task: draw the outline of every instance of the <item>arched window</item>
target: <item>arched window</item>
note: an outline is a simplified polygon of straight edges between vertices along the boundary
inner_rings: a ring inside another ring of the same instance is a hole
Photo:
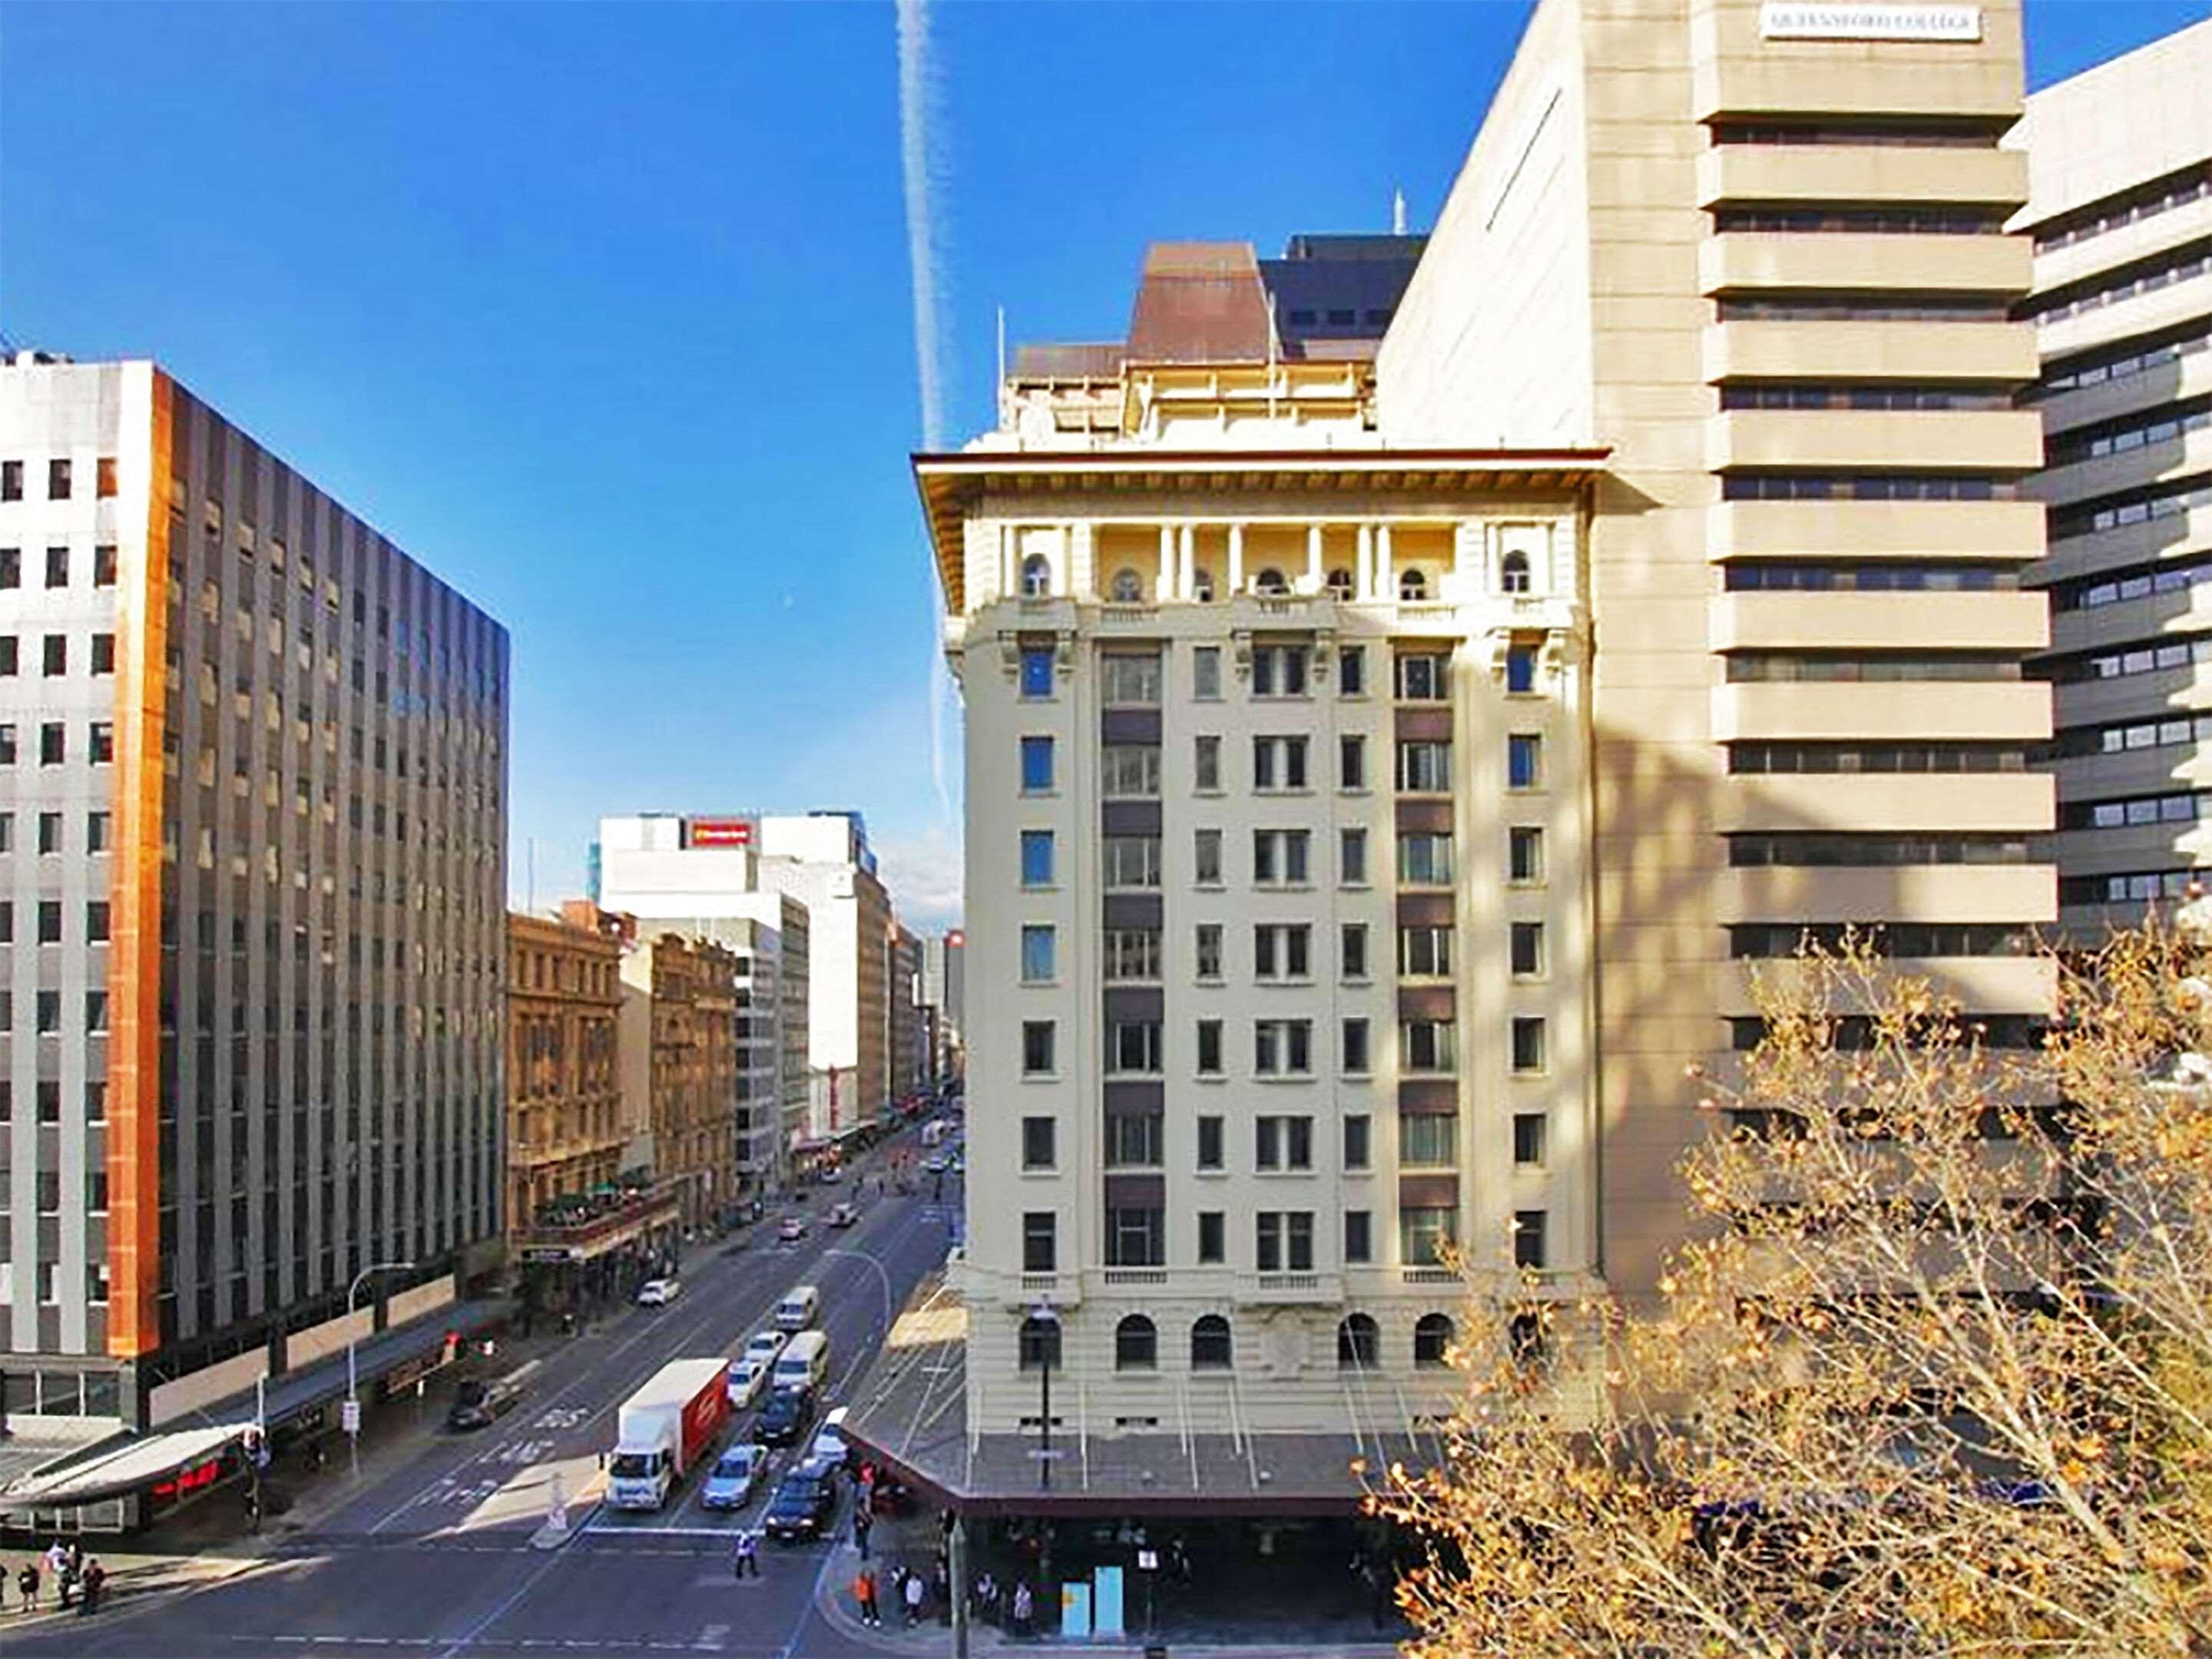
[[[1259,594],[1278,596],[1287,594],[1289,590],[1285,577],[1279,568],[1269,566],[1260,572],[1255,581],[1255,590]]]
[[[1142,598],[1141,579],[1133,568],[1124,568],[1115,572],[1111,580],[1109,595],[1114,603],[1132,604],[1140,602]]]
[[[1427,580],[1423,571],[1417,568],[1407,569],[1401,574],[1399,583],[1399,597],[1402,601],[1417,602],[1427,599]]]
[[[1024,1320],[1019,1336],[1019,1368],[1026,1371],[1046,1367],[1060,1369],[1061,1329],[1057,1318],[1043,1318],[1033,1315]]]
[[[1377,1327],[1371,1316],[1356,1312],[1347,1316],[1339,1325],[1337,1332],[1337,1362],[1340,1369],[1373,1370],[1377,1364],[1379,1342]]]
[[[1524,1310],[1508,1321],[1507,1344],[1510,1355],[1516,1364],[1532,1368],[1541,1366],[1548,1356],[1548,1340],[1540,1315],[1532,1310]]]
[[[1413,1361],[1416,1367],[1427,1368],[1443,1366],[1448,1364],[1448,1352],[1454,1335],[1453,1323],[1449,1316],[1439,1312],[1425,1315],[1416,1322],[1413,1336]]]
[[[1216,590],[1213,574],[1208,568],[1198,567],[1193,572],[1193,587],[1194,598],[1200,603],[1212,603],[1216,597]]]
[[[1048,596],[1051,587],[1051,569],[1049,561],[1042,554],[1032,554],[1024,560],[1021,569],[1021,591],[1024,597],[1038,598]]]
[[[1529,562],[1526,554],[1518,550],[1508,552],[1504,556],[1501,565],[1501,586],[1507,593],[1526,593],[1531,590],[1531,576]]]
[[[1133,1314],[1121,1318],[1115,1328],[1115,1367],[1117,1370],[1156,1370],[1158,1360],[1158,1341],[1155,1323],[1145,1315]]]
[[[1326,586],[1330,593],[1340,599],[1351,599],[1354,591],[1354,580],[1352,572],[1343,568],[1331,569],[1326,579]]]
[[[1227,1320],[1219,1315],[1206,1315],[1195,1321],[1191,1329],[1191,1366],[1194,1370],[1230,1370],[1233,1363],[1231,1329]]]

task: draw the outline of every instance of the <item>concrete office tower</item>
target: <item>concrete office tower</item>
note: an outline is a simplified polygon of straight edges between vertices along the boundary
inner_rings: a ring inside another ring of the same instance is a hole
[[[807,1137],[811,1086],[811,921],[805,904],[758,882],[754,819],[649,814],[602,820],[597,848],[601,890],[611,908],[641,918],[647,935],[666,931],[721,944],[737,955],[738,1084],[733,1120],[740,1194],[783,1185],[789,1175],[791,1148]]]
[[[921,1001],[921,943],[917,937],[894,920],[886,937],[886,964],[890,1060],[889,1093],[895,1101],[921,1089],[929,1072],[929,1034]]]
[[[922,1001],[932,1015],[933,1036],[931,1082],[940,1085],[958,1077],[964,1040],[964,933],[957,929],[929,936],[923,942]]]
[[[983,994],[968,1006],[967,1425],[981,1448],[963,1490],[1033,1489],[1026,1454],[1047,1364],[1063,1375],[1052,1414],[1123,1498],[1147,1467],[1182,1501],[1185,1474],[1224,1504],[1255,1495],[1237,1437],[1256,1435],[1273,1502],[1346,1505],[1351,1433],[1443,1409],[1457,1385],[1443,1362],[1462,1292],[1438,1247],[1455,1237],[1501,1271],[1516,1260],[1570,1294],[1595,1267],[1587,636],[1580,531],[1601,450],[1384,449],[1372,433],[1372,365],[1341,335],[1314,355],[1276,336],[1261,266],[1245,246],[1172,244],[1150,251],[1127,345],[1101,349],[1071,378],[1069,348],[1024,349],[1005,397],[1015,423],[957,453],[917,460],[949,609],[945,644],[966,702],[968,967]],[[1102,363],[1119,359],[1119,430],[1087,424]]]
[[[695,1232],[724,1224],[738,1194],[733,1115],[738,1088],[735,952],[709,940],[665,933],[643,937],[621,957],[623,1001],[617,1038],[617,1065],[624,1121],[632,1133],[624,1151],[623,1168],[649,1170],[656,1181],[675,1183],[684,1225]]]
[[[1611,451],[1589,519],[1589,605],[1599,646],[1590,697],[1601,1190],[1595,1241],[1607,1282],[1629,1294],[1648,1288],[1682,1223],[1678,1155],[1704,1128],[1684,1067],[1756,1040],[1745,970],[1850,924],[1880,924],[1889,953],[1956,993],[2000,1041],[2023,1041],[2053,988],[2027,942],[2056,915],[2055,879],[2032,845],[2052,823],[2051,781],[2027,766],[2050,732],[2049,688],[2022,679],[2022,661],[2048,637],[2042,597],[2018,589],[2043,549],[2043,512],[2021,484],[2041,459],[2039,422],[2012,399],[2036,372],[2033,331],[2008,317],[2030,282],[2031,245],[2003,227],[2027,197],[2027,160],[1998,143],[2022,108],[2017,4],[1801,6],[1745,0],[1547,0],[1535,9],[1378,357],[1378,427],[1388,444],[1596,441]]]
[[[2140,919],[2148,901],[2177,898],[2212,859],[2203,822],[2212,817],[2212,604],[2194,595],[2212,574],[2212,24],[2204,22],[2037,93],[2008,143],[2027,152],[2030,199],[2014,225],[2034,239],[2034,289],[2018,312],[2037,327],[2043,372],[2031,405],[2043,418],[2045,467],[2031,489],[2048,507],[2049,556],[2032,574],[2052,600],[2051,649],[2035,671],[2054,683],[2061,914],[2069,934],[2086,943]]]
[[[543,1210],[558,1198],[581,1198],[613,1182],[621,1170],[624,1139],[615,1048],[622,998],[619,975],[622,943],[615,928],[598,925],[597,913],[586,903],[580,914],[556,919],[512,913],[508,918],[507,1066],[508,1230],[517,1235],[536,1225]]]
[[[0,368],[0,884],[9,980],[0,1000],[0,1357],[15,1425],[36,1411],[146,1425],[327,1352],[355,1275],[374,1262],[410,1262],[364,1286],[364,1304],[404,1291],[417,1310],[496,1265],[503,1223],[507,634],[498,624],[148,362],[77,364],[24,354]]]

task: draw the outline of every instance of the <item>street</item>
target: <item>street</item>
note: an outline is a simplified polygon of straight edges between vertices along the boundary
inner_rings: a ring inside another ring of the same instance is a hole
[[[950,1178],[939,1203],[925,1175],[915,1197],[870,1197],[857,1225],[837,1232],[821,1224],[830,1204],[853,1194],[856,1183],[817,1189],[808,1238],[790,1246],[774,1243],[774,1209],[750,1248],[732,1255],[703,1243],[685,1263],[683,1295],[667,1309],[630,1309],[549,1350],[526,1401],[494,1426],[472,1436],[447,1433],[431,1413],[359,1477],[359,1488],[298,1529],[270,1540],[254,1565],[209,1586],[121,1599],[95,1623],[49,1620],[6,1630],[9,1653],[170,1656],[410,1650],[453,1656],[686,1650],[781,1656],[859,1652],[815,1613],[815,1591],[830,1566],[832,1544],[762,1545],[760,1578],[736,1582],[730,1565],[736,1531],[757,1525],[777,1480],[804,1446],[777,1451],[769,1475],[743,1511],[708,1511],[696,1498],[707,1458],[659,1513],[619,1513],[586,1501],[621,1401],[670,1358],[736,1352],[791,1285],[816,1284],[830,1346],[830,1384],[820,1395],[825,1412],[872,1360],[905,1295],[945,1253],[960,1193]],[[572,1536],[559,1548],[534,1548],[558,1476],[570,1501]],[[751,1408],[734,1414],[723,1443],[749,1437]],[[872,1175],[884,1154],[861,1160],[856,1175]],[[848,1514],[850,1491],[841,1491],[837,1522]],[[351,1479],[335,1463],[327,1481]],[[158,1531],[139,1548],[161,1549]]]

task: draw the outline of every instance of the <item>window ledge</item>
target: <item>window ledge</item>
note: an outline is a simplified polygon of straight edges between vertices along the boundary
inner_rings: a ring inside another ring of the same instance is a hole
[[[1193,1080],[1200,1085],[1219,1085],[1226,1083],[1227,1079],[1225,1073],[1194,1073]]]
[[[1025,1085],[1046,1085],[1057,1084],[1064,1080],[1061,1075],[1056,1072],[1044,1073],[1023,1073],[1020,1080]]]
[[[1302,1073],[1255,1073],[1251,1080],[1263,1085],[1310,1085],[1316,1081],[1316,1074],[1310,1072]]]
[[[1024,1168],[1018,1172],[1023,1179],[1043,1180],[1057,1180],[1062,1173],[1055,1167],[1036,1167],[1033,1168]]]
[[[1228,1179],[1228,1173],[1225,1169],[1212,1168],[1200,1168],[1194,1171],[1196,1177],[1201,1180],[1221,1181]]]

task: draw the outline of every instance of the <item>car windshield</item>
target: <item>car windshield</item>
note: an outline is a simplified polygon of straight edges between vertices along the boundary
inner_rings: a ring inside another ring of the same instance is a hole
[[[455,1404],[457,1407],[465,1408],[480,1405],[484,1400],[488,1391],[486,1384],[482,1380],[470,1379],[461,1382],[456,1391]]]
[[[794,1475],[787,1478],[779,1490],[777,1500],[779,1504],[795,1507],[811,1504],[817,1496],[819,1483],[807,1477]]]
[[[742,1477],[749,1471],[750,1462],[750,1454],[741,1451],[726,1453],[719,1462],[715,1471],[717,1474],[730,1477]]]
[[[610,1465],[611,1474],[616,1478],[651,1478],[658,1473],[660,1455],[657,1452],[641,1453],[617,1453]]]

